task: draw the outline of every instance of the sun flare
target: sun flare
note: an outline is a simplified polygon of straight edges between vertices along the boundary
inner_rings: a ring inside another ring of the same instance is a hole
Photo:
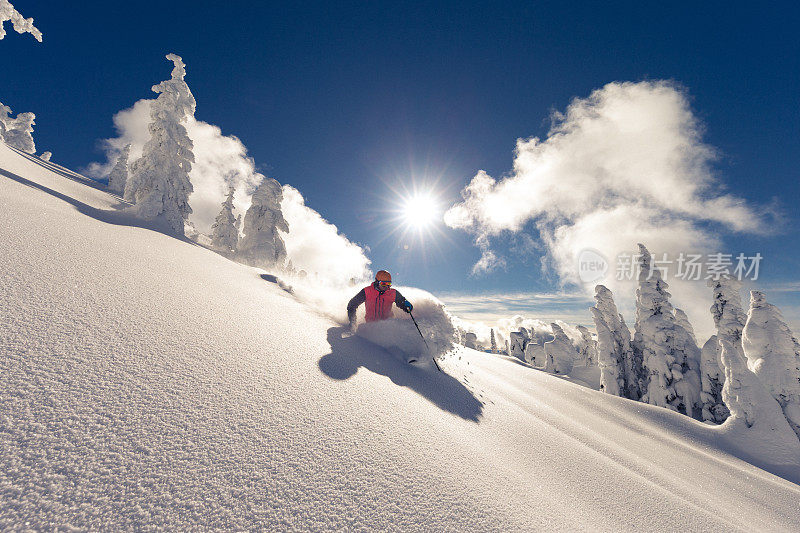
[[[421,229],[429,226],[436,221],[439,214],[439,207],[433,197],[429,195],[415,195],[406,199],[404,204],[403,213],[405,223],[409,226]]]

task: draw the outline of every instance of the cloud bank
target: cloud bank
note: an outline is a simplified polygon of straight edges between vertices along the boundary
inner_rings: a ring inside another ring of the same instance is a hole
[[[662,81],[634,83],[610,83],[584,99],[575,99],[564,113],[555,113],[547,139],[518,139],[512,174],[498,181],[481,170],[462,192],[463,201],[450,208],[444,216],[446,225],[471,232],[483,254],[474,268],[475,273],[489,272],[504,260],[492,246],[492,237],[534,229],[546,249],[545,264],[558,274],[563,284],[578,284],[577,255],[586,248],[597,250],[612,262],[620,252],[636,253],[638,241],[644,243],[654,254],[667,253],[674,257],[681,252],[715,251],[721,246],[714,227],[737,232],[766,232],[769,225],[766,216],[742,199],[725,192],[711,170],[716,151],[702,142],[702,127],[691,111],[686,93],[673,83]],[[697,287],[670,279],[674,295],[692,318],[703,322],[703,330],[709,330],[708,298],[697,294]],[[604,281],[620,297],[631,297],[633,283],[617,282],[612,276]],[[627,313],[626,319],[631,324],[633,317]],[[594,282],[585,288],[592,292]]]

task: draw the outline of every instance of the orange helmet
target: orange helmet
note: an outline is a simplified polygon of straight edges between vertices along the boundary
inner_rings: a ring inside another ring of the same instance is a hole
[[[380,270],[376,273],[375,278],[375,280],[381,282],[381,281],[386,282],[391,282],[391,275],[388,271],[384,270]]]

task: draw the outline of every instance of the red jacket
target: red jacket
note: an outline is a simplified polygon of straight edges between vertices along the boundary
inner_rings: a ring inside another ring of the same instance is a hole
[[[366,287],[350,300],[347,307],[348,317],[351,323],[355,320],[356,308],[362,303],[366,303],[366,321],[369,322],[387,319],[392,317],[392,305],[393,303],[402,308],[406,300],[396,289],[389,289],[382,292],[378,290],[375,283]]]

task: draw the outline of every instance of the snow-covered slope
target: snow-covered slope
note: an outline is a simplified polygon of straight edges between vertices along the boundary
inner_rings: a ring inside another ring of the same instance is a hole
[[[260,271],[237,264],[194,244],[136,225],[114,211],[121,201],[62,169],[0,146],[0,529],[197,529],[562,530],[796,530],[800,512],[800,459],[777,455],[756,466],[725,432],[662,409],[599,393],[511,361],[465,349],[441,362],[447,374],[410,366],[360,337],[342,338],[342,327],[261,277]]]

